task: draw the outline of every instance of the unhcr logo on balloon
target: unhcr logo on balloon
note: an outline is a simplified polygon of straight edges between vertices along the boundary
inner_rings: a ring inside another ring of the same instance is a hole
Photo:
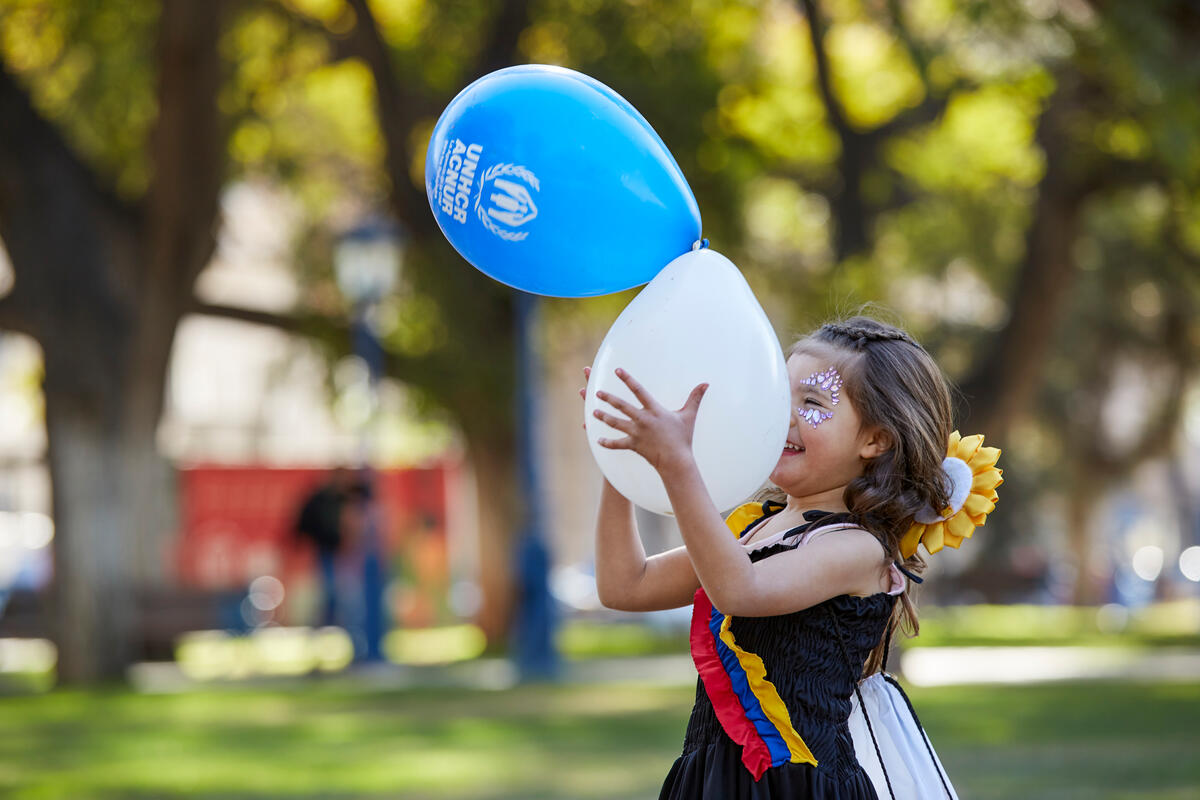
[[[466,223],[471,191],[479,160],[484,148],[479,144],[466,145],[460,138],[446,143],[439,165],[436,191],[442,211],[460,223]]]
[[[526,292],[553,297],[589,297],[622,291],[648,282],[702,236],[698,204],[677,162],[645,118],[613,89],[584,74],[557,66],[530,64],[503,68],[477,79],[456,95],[439,117],[426,147],[425,188],[435,221],[452,246],[471,264],[497,281]],[[462,188],[472,179],[467,217],[473,214],[478,224],[462,220]],[[462,160],[452,181],[447,176],[450,160],[457,152]],[[481,145],[477,167],[468,163],[475,152],[458,141]]]
[[[483,225],[492,233],[507,241],[522,241],[529,235],[528,231],[517,232],[510,229],[519,227],[536,218],[538,210],[529,189],[540,192],[540,184],[536,176],[524,166],[501,162],[489,168],[483,176],[475,203],[476,213]]]

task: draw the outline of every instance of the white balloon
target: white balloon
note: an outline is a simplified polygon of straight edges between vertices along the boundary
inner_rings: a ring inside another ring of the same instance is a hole
[[[781,457],[790,421],[791,399],[790,383],[780,344],[766,315],[738,269],[727,258],[709,249],[692,250],[668,264],[628,305],[610,328],[593,362],[585,402],[586,431],[592,453],[603,474],[618,491],[637,505],[660,514],[673,514],[659,474],[642,456],[630,450],[613,450],[599,446],[597,439],[626,436],[592,416],[595,408],[619,415],[612,407],[594,397],[599,389],[641,406],[614,371],[622,367],[662,405],[673,410],[681,407],[694,387],[707,381],[710,385],[700,404],[693,437],[693,452],[706,487],[716,506],[723,511],[738,505],[763,484]]]

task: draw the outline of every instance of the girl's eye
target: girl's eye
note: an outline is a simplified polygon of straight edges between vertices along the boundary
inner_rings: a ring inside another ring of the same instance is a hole
[[[805,401],[806,404],[809,403],[816,405],[820,405],[820,402],[818,400],[811,398],[807,398]]]

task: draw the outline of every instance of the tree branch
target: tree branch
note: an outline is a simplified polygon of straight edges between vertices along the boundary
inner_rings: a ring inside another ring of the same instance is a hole
[[[434,221],[428,209],[424,191],[415,188],[409,175],[413,156],[407,137],[418,120],[414,110],[414,104],[398,78],[387,46],[366,0],[347,0],[356,17],[356,23],[350,35],[350,45],[370,69],[375,82],[378,119],[386,150],[385,161],[392,184],[392,202],[398,216],[412,234],[433,233]]]
[[[894,32],[913,64],[924,86],[927,97],[933,94],[929,76],[929,64],[931,59],[927,51],[917,43],[904,18],[903,11],[898,0],[887,0],[888,20]]]
[[[870,247],[870,228],[882,208],[869,207],[862,195],[862,182],[865,175],[879,166],[882,145],[889,138],[935,121],[941,116],[958,84],[940,92],[935,92],[928,78],[928,56],[918,45],[905,24],[895,0],[889,0],[890,25],[909,54],[925,88],[923,102],[898,114],[887,122],[871,130],[858,130],[850,123],[834,89],[832,71],[824,41],[825,29],[816,0],[798,0],[807,19],[809,36],[813,53],[817,90],[829,124],[841,145],[836,168],[841,183],[827,192],[835,219],[835,257],[839,262]]]
[[[875,146],[891,137],[902,134],[921,126],[933,123],[943,114],[954,91],[965,85],[958,84],[948,92],[940,95],[929,95],[919,104],[899,113],[889,121],[862,135],[869,137]]]
[[[221,83],[221,64],[218,52],[222,3],[194,3],[189,0],[165,0],[162,7],[158,48],[158,114],[150,148],[153,171],[147,197],[146,295],[159,304],[167,297],[175,301],[175,314],[189,298],[194,280],[208,262],[215,247],[214,223],[217,217],[219,194],[224,172],[226,142],[217,107],[217,97]]]
[[[196,301],[188,309],[189,313],[243,322],[271,328],[306,338],[338,343],[345,351],[349,349],[350,329],[347,321],[322,314],[302,313],[284,314],[255,309]],[[433,356],[409,356],[385,348],[384,373],[403,381],[421,386],[434,381],[444,381],[451,377],[451,369],[446,359]]]
[[[849,122],[833,87],[832,72],[824,42],[825,32],[816,0],[799,0],[808,21],[808,28],[815,66],[817,88],[829,123],[841,145],[837,165],[840,184],[827,194],[835,219],[835,257],[839,262],[870,247],[870,228],[880,209],[868,207],[862,195],[862,178],[879,164],[881,146],[887,138],[935,120],[941,115],[948,101],[948,94],[936,95],[931,92],[924,70],[925,61],[918,55],[910,36],[908,43],[926,88],[923,103],[897,115],[887,123],[868,131],[857,130]],[[908,33],[898,16],[892,23],[903,31],[902,40]]]
[[[517,45],[520,35],[529,24],[529,0],[504,0],[496,13],[485,45],[476,61],[472,79],[513,64],[517,51]]]
[[[827,52],[824,46],[824,29],[815,0],[800,0],[808,20],[809,37],[814,57],[818,89],[828,121],[840,142],[837,173],[841,183],[829,195],[832,211],[836,220],[834,242],[835,260],[840,263],[853,254],[866,250],[870,243],[869,231],[871,216],[867,212],[862,194],[862,180],[865,172],[877,159],[877,148],[870,138],[851,128],[833,89],[831,72]]]
[[[414,235],[437,233],[433,217],[429,212],[423,188],[414,186],[410,174],[414,158],[408,136],[422,117],[440,109],[441,103],[435,103],[398,77],[390,52],[367,0],[346,0],[356,16],[356,23],[346,42],[349,52],[363,60],[370,70],[375,81],[379,123],[386,146],[386,166],[393,187],[392,200],[397,215]],[[528,21],[528,0],[506,0],[498,9],[484,46],[476,62],[473,78],[511,63],[519,36]]]
[[[808,25],[810,43],[813,51],[818,90],[827,116],[831,126],[843,141],[853,135],[832,86],[832,77],[827,53],[824,46],[824,29],[815,0],[800,0]]]
[[[337,34],[322,21],[310,16],[295,8],[285,5],[279,0],[238,0],[238,6],[249,9],[261,9],[282,16],[293,30],[316,35],[325,41],[329,47],[331,56],[330,61],[334,63],[359,56],[351,47],[348,36]]]
[[[313,314],[282,314],[266,311],[241,307],[195,301],[187,310],[189,313],[235,320],[277,329],[289,333],[301,335],[319,335],[323,338],[349,337],[349,327],[344,323],[323,315]]]

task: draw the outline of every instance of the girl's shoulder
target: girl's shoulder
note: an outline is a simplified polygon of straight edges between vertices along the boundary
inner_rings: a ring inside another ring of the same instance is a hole
[[[813,543],[834,535],[846,537],[853,537],[862,543],[862,547],[873,553],[878,550],[883,559],[887,561],[887,549],[880,536],[866,527],[848,520],[839,520],[815,527],[805,532],[799,544]]]
[[[815,529],[805,534],[800,543],[809,544],[820,541],[825,534],[839,534],[838,544],[845,555],[857,557],[865,569],[878,569],[881,589],[877,592],[873,591],[846,595],[858,599],[880,595],[896,596],[903,592],[907,585],[906,579],[889,555],[886,547],[878,535],[867,528],[850,522],[842,522]],[[884,583],[888,588],[881,588]]]

